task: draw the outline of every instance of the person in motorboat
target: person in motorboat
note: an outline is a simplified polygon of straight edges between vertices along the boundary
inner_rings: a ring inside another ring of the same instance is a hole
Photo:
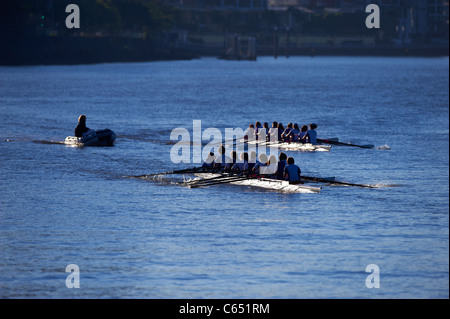
[[[75,133],[74,131],[75,136],[81,138],[85,136],[89,135],[96,132],[94,130],[87,127],[86,124],[86,115],[82,114],[84,115],[80,115],[78,119],[78,124],[75,129]]]
[[[317,133],[315,129],[317,128],[317,124],[313,123],[312,122],[309,126],[310,129],[309,129],[307,133],[311,144],[316,145],[317,143]]]
[[[246,152],[244,152],[240,154],[240,161],[237,161],[231,168],[231,170],[235,172],[239,172],[243,173],[245,171],[245,167],[248,163],[248,153]]]
[[[112,146],[117,137],[115,133],[111,130],[107,128],[98,130],[89,129],[86,125],[86,115],[79,115],[78,124],[74,131],[74,136],[68,136],[65,140],[65,144],[71,145],[82,146]]]
[[[299,142],[305,144],[303,143],[308,143],[310,142],[309,137],[307,133],[308,131],[308,127],[307,125],[303,125],[301,128],[300,133],[298,135],[299,139],[298,137]]]
[[[284,170],[284,179],[290,182],[297,183],[301,183],[301,171],[299,166],[295,165],[295,161],[293,157],[289,157],[287,160],[287,165]]]

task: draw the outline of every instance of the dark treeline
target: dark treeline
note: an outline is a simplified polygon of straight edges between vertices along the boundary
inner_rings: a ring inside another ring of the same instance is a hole
[[[372,30],[368,30],[365,26],[366,13],[363,11],[349,14],[345,13],[317,13],[311,14],[290,8],[285,11],[279,11],[269,10],[249,12],[231,11],[192,11],[179,14],[180,19],[176,21],[178,27],[192,32],[205,32],[218,33],[226,31],[231,32],[253,34],[265,32],[271,32],[276,28],[280,30],[289,28],[292,31],[312,35],[356,35],[373,34]]]
[[[138,0],[0,0],[0,65],[69,64],[132,61],[145,61],[169,59],[191,59],[197,56],[174,48],[167,39],[167,31],[174,27],[179,13],[177,9],[163,4],[161,0],[154,0],[150,1]],[[65,21],[70,13],[66,13],[66,6],[72,3],[78,5],[80,12],[80,28],[67,29]]]
[[[0,32],[4,35],[41,35],[53,32],[62,35],[73,34],[75,30],[70,30],[65,27],[65,20],[69,13],[65,13],[66,6],[72,3],[76,4],[80,7],[81,26],[80,31],[85,33],[100,32],[104,35],[114,36],[126,32],[147,32],[147,37],[171,28],[175,25],[177,10],[170,6],[165,5],[159,0],[148,1],[140,0],[26,0],[1,0],[0,5]]]
[[[256,38],[259,54],[272,54],[274,47],[288,46],[288,40],[294,38],[317,37],[322,48],[327,45],[329,54],[336,54],[338,48],[345,46],[345,54],[362,54],[355,49],[364,48],[362,38],[372,39],[376,45],[389,47],[394,41],[399,41],[398,26],[395,24],[399,15],[397,11],[383,13],[381,21],[383,28],[379,30],[369,29],[365,26],[366,13],[362,9],[353,13],[335,12],[304,12],[290,8],[284,11],[264,10],[222,10],[207,8],[182,8],[166,4],[165,0],[0,0],[0,65],[88,63],[123,61],[143,61],[165,59],[188,59],[203,55],[221,55],[224,51],[225,36],[234,34]],[[80,10],[80,28],[68,29],[65,22],[69,14],[65,11],[68,4],[77,4]],[[289,44],[292,54],[310,54],[311,48],[318,49],[317,44],[307,44],[295,49]],[[428,36],[411,35],[412,44],[420,44],[429,42]],[[442,50],[430,52],[434,54],[448,53],[448,40]],[[207,39],[215,38],[214,44],[207,43]],[[354,37],[349,40],[336,39],[339,37]],[[375,53],[371,48],[366,49],[366,54]],[[408,54],[414,52],[406,48]]]
[[[115,36],[130,33],[145,33],[146,37],[150,38],[162,32],[176,28],[193,32],[206,32],[219,33],[223,32],[254,33],[269,32],[276,28],[285,28],[289,25],[292,30],[309,34],[328,35],[370,34],[372,32],[365,27],[364,22],[366,15],[363,11],[356,14],[329,13],[309,15],[295,10],[280,13],[270,10],[258,12],[220,11],[216,10],[194,11],[183,11],[172,6],[165,5],[162,0],[21,0],[1,0],[0,5],[0,34],[7,35],[51,35],[78,35],[77,30],[68,30],[65,26],[65,20],[68,14],[64,11],[67,5],[73,3],[80,7],[81,27],[79,31],[86,35],[93,33],[100,35]],[[385,30],[394,29],[386,26]]]

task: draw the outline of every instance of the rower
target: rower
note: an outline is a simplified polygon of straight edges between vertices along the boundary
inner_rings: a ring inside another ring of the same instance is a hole
[[[78,124],[75,129],[75,136],[78,137],[82,137],[86,136],[95,132],[95,131],[87,127],[86,126],[86,115],[82,114],[84,115],[80,115],[78,119]]]
[[[231,158],[230,157],[224,167],[225,171],[230,171],[233,166],[237,161],[237,152],[233,150],[233,151],[230,152]]]
[[[294,123],[293,127],[287,136],[288,140],[288,141],[293,142],[297,142],[299,137],[298,136],[299,132],[300,134],[300,130],[297,123]]]
[[[264,170],[268,163],[268,159],[266,154],[262,153],[261,153],[258,158],[258,160],[252,170],[255,173],[263,174]]]
[[[245,168],[245,165],[248,164],[248,153],[246,152],[240,154],[240,161],[236,162],[231,168],[232,171],[240,172],[244,172]]]
[[[278,124],[275,120],[272,124],[272,126],[269,130],[269,132],[267,137],[267,141],[271,141],[273,142],[278,141]]]
[[[317,144],[317,132],[314,130],[317,128],[317,124],[313,123],[312,122],[309,126],[310,128],[307,133],[309,137],[310,143],[313,144]]]
[[[251,173],[256,164],[256,157],[257,153],[255,151],[251,151],[249,157],[248,161],[244,166],[244,172],[249,173]]]
[[[259,121],[256,121],[255,126],[255,136],[258,141],[258,135],[261,129],[263,129],[263,127]]]
[[[277,127],[278,129],[278,141],[281,142],[283,141],[282,137],[282,133],[286,130],[285,129],[282,123],[280,122]]]
[[[284,170],[287,164],[286,162],[287,158],[287,156],[285,153],[281,152],[279,156],[278,164],[276,174],[276,178],[279,180],[283,180],[284,178]]]
[[[227,155],[226,157],[225,150],[226,152],[224,145],[221,145],[218,150],[218,152],[219,156],[217,156],[213,164],[214,168],[224,168],[227,163],[231,161],[231,160]]]
[[[286,142],[289,141],[288,136],[290,132],[293,128],[293,124],[291,123],[290,122],[287,126],[287,127],[281,135],[282,140]]]
[[[258,131],[258,135],[257,139],[260,141],[267,141],[268,139],[268,137],[269,127],[267,122],[266,121],[263,125],[263,127]]]
[[[210,152],[208,155],[208,157],[202,165],[202,169],[210,169],[214,167],[214,163],[215,157],[213,152]]]
[[[284,170],[284,177],[287,181],[295,183],[301,183],[301,171],[299,167],[300,166],[295,165],[295,161],[294,158],[290,157],[287,160],[287,165]]]
[[[244,139],[247,140],[255,140],[256,134],[256,133],[255,129],[254,124],[250,124],[246,131],[245,136],[244,134]]]
[[[277,171],[278,166],[277,163],[278,162],[276,156],[274,155],[270,155],[269,159],[266,166],[262,172],[260,169],[260,173],[266,175],[270,175],[267,177],[273,178]]]
[[[302,143],[309,143],[309,137],[307,133],[308,131],[308,127],[307,125],[303,125],[301,128],[299,135],[298,133],[299,138],[299,142]]]

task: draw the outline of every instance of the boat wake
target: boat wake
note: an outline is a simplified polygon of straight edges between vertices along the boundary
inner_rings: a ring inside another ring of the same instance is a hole
[[[55,141],[51,140],[53,141],[41,140],[33,140],[34,143],[45,144],[51,144],[55,145],[53,144],[59,145],[63,144],[64,146],[65,142],[63,141]]]
[[[122,176],[122,178],[129,179],[136,179],[153,182],[163,185],[179,185],[180,182],[174,181],[173,178],[168,178],[163,175],[141,175],[139,176]]]
[[[391,184],[380,183],[372,185],[371,184],[372,187],[377,188],[386,188],[403,187],[407,185],[397,184]]]

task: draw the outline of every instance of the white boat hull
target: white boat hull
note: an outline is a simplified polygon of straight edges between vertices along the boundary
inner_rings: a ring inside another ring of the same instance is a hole
[[[244,186],[264,188],[276,191],[291,193],[319,193],[322,187],[318,187],[301,184],[291,184],[287,181],[265,178],[260,179],[247,179],[235,181],[230,182],[229,184]],[[196,176],[200,178],[205,179],[214,178],[222,176],[222,174],[212,173],[197,173]]]
[[[282,150],[291,151],[296,151],[317,152],[315,151],[329,152],[331,148],[331,145],[327,145],[317,144],[306,143],[292,142],[293,143],[283,142],[280,143],[276,142],[269,142],[249,141],[244,141],[249,145],[254,145],[260,147],[274,147]]]

